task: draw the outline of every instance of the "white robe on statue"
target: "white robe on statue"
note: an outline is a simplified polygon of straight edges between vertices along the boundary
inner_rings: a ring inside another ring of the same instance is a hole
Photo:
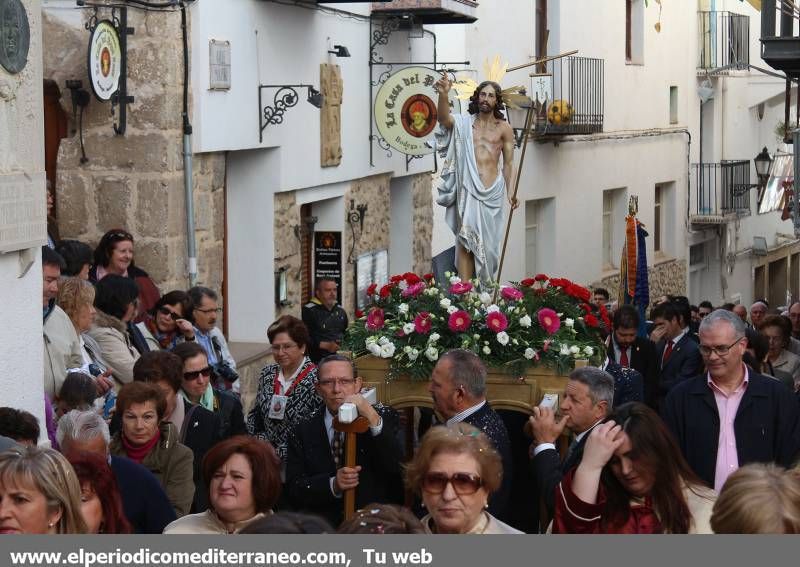
[[[445,220],[456,236],[457,243],[473,254],[475,263],[475,275],[485,285],[493,281],[497,275],[504,222],[503,205],[506,191],[502,168],[498,166],[498,176],[492,185],[486,188],[480,178],[475,156],[472,130],[476,115],[463,114],[453,115],[454,125],[453,130],[447,130],[440,125],[435,134],[438,149],[445,161],[442,167],[441,180],[438,190],[437,204],[446,207]]]

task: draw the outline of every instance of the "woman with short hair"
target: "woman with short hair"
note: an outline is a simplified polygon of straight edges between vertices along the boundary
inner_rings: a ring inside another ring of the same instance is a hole
[[[136,324],[137,329],[142,333],[149,351],[158,350],[172,350],[176,345],[185,340],[194,340],[194,327],[189,320],[191,309],[191,301],[188,294],[181,290],[173,290],[162,296],[151,310],[145,314],[144,320]]]
[[[791,339],[791,322],[782,316],[778,315],[770,315],[765,318],[759,328],[759,332],[769,342],[769,348],[767,359],[772,368],[772,375],[783,382],[793,391],[800,386],[800,357],[787,349]]]

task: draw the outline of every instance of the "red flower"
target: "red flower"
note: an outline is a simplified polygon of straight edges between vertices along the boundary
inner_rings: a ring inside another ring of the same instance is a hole
[[[523,293],[517,289],[513,287],[508,286],[501,289],[501,296],[505,299],[511,301],[515,301],[519,300],[523,298]]]
[[[410,285],[406,289],[401,292],[401,297],[405,298],[412,297],[417,297],[426,287],[425,283],[421,281]]]
[[[433,279],[434,278],[434,274],[432,273],[426,273],[423,277],[423,279],[428,280],[428,281]]]
[[[432,326],[432,321],[430,317],[430,313],[426,312],[421,312],[414,318],[415,331],[420,334],[429,334]]]
[[[571,296],[582,301],[587,302],[591,299],[591,294],[589,290],[583,287],[576,284],[571,284],[567,289],[567,293]]]
[[[384,325],[384,311],[379,308],[373,308],[369,313],[367,317],[366,328],[373,331],[380,330]]]
[[[534,284],[536,280],[532,278],[525,278],[527,279],[523,279],[520,283],[521,286],[526,287],[532,287]]]
[[[359,309],[356,309],[355,314],[356,318],[360,318],[364,316],[364,314],[363,310]]]
[[[366,292],[368,296],[374,295],[377,289],[377,283],[373,283],[367,288]]]
[[[505,330],[508,326],[508,321],[505,315],[499,311],[493,311],[488,314],[486,318],[486,323],[488,328],[494,332],[498,333]]]
[[[552,335],[559,330],[561,323],[557,313],[553,310],[549,308],[542,308],[537,313],[537,319],[540,325],[547,333]]]
[[[471,323],[471,319],[468,313],[462,309],[454,312],[449,316],[448,323],[449,329],[454,332],[463,332],[467,331]]]
[[[473,287],[471,283],[467,282],[458,282],[451,285],[449,289],[450,293],[456,294],[460,295],[471,291]]]
[[[592,314],[587,314],[584,319],[585,323],[590,327],[591,327],[595,328],[599,326],[599,323],[597,317]]]
[[[403,275],[403,278],[408,285],[410,286],[421,282],[421,278],[415,274],[410,272],[408,272]]]
[[[592,309],[590,305],[586,303],[584,303],[580,306],[586,313],[590,313]]]
[[[395,275],[390,277],[390,283],[396,284],[397,283],[398,283],[404,279],[404,276],[402,275]]]
[[[385,284],[380,290],[379,294],[381,298],[385,298],[389,296],[391,292],[393,285],[391,284]]]
[[[543,281],[547,281],[549,279],[547,275],[543,274],[539,273],[541,274],[538,274],[533,278],[534,280],[539,282]]]

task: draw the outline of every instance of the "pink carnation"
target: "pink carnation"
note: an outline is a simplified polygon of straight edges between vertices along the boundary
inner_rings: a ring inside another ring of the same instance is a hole
[[[432,325],[432,321],[428,312],[421,312],[414,318],[415,332],[422,334],[427,334],[430,332]]]
[[[540,325],[548,334],[554,334],[559,330],[561,323],[557,314],[554,310],[547,308],[541,308],[537,314],[537,318]]]
[[[467,331],[471,323],[471,319],[468,313],[462,309],[454,312],[449,316],[448,323],[449,329],[454,332],[463,332]]]
[[[472,290],[473,288],[472,284],[468,282],[458,282],[451,285],[449,289],[450,293],[456,294],[460,295],[468,292]]]
[[[384,325],[384,311],[379,308],[373,308],[369,313],[367,317],[366,328],[373,331],[380,330]]]
[[[514,301],[521,300],[523,297],[523,293],[517,289],[513,287],[503,287],[501,291],[501,295],[504,299]]]
[[[405,298],[418,296],[426,287],[426,284],[421,281],[416,283],[409,285],[406,289],[401,292],[401,297]]]
[[[486,323],[488,328],[494,332],[498,333],[505,330],[508,326],[508,321],[505,315],[498,311],[493,311],[488,314],[486,318]]]

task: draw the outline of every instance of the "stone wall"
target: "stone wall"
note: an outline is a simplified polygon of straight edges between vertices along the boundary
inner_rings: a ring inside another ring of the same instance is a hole
[[[663,295],[686,295],[687,268],[685,260],[671,260],[666,262],[662,262],[648,268],[649,289],[651,301]],[[604,287],[609,291],[612,301],[618,296],[620,281],[619,275],[614,275],[593,283],[590,287]]]
[[[82,164],[77,124],[70,124],[70,137],[62,139],[59,151],[56,187],[57,214],[62,238],[76,238],[94,246],[107,229],[124,227],[135,236],[135,262],[148,272],[163,291],[188,287],[185,199],[183,174],[182,103],[183,61],[179,12],[147,12],[129,8],[129,24],[136,32],[128,38],[128,91],[136,100],[128,107],[126,132],[124,136],[114,134],[113,124],[118,121],[118,110],[92,96],[83,116],[84,145],[88,162]],[[194,155],[193,176],[199,283],[221,290],[223,268],[225,154]],[[71,117],[71,100],[64,88],[67,79],[80,79],[89,91],[86,52],[89,35],[82,26],[64,18],[54,9],[44,15],[44,77],[55,81],[63,91],[62,103]]]
[[[414,176],[412,184],[412,195],[413,217],[412,225],[413,237],[413,272],[422,275],[432,271],[432,246],[433,214],[432,183],[433,177],[428,172]]]
[[[283,306],[276,306],[276,319],[283,315],[293,315],[300,318],[301,308],[305,300],[302,296],[302,269],[301,242],[295,233],[295,227],[301,226],[300,207],[296,202],[295,192],[277,193],[274,198],[274,260],[275,272],[284,267],[288,270],[287,277],[288,292],[287,298],[291,305]]]

